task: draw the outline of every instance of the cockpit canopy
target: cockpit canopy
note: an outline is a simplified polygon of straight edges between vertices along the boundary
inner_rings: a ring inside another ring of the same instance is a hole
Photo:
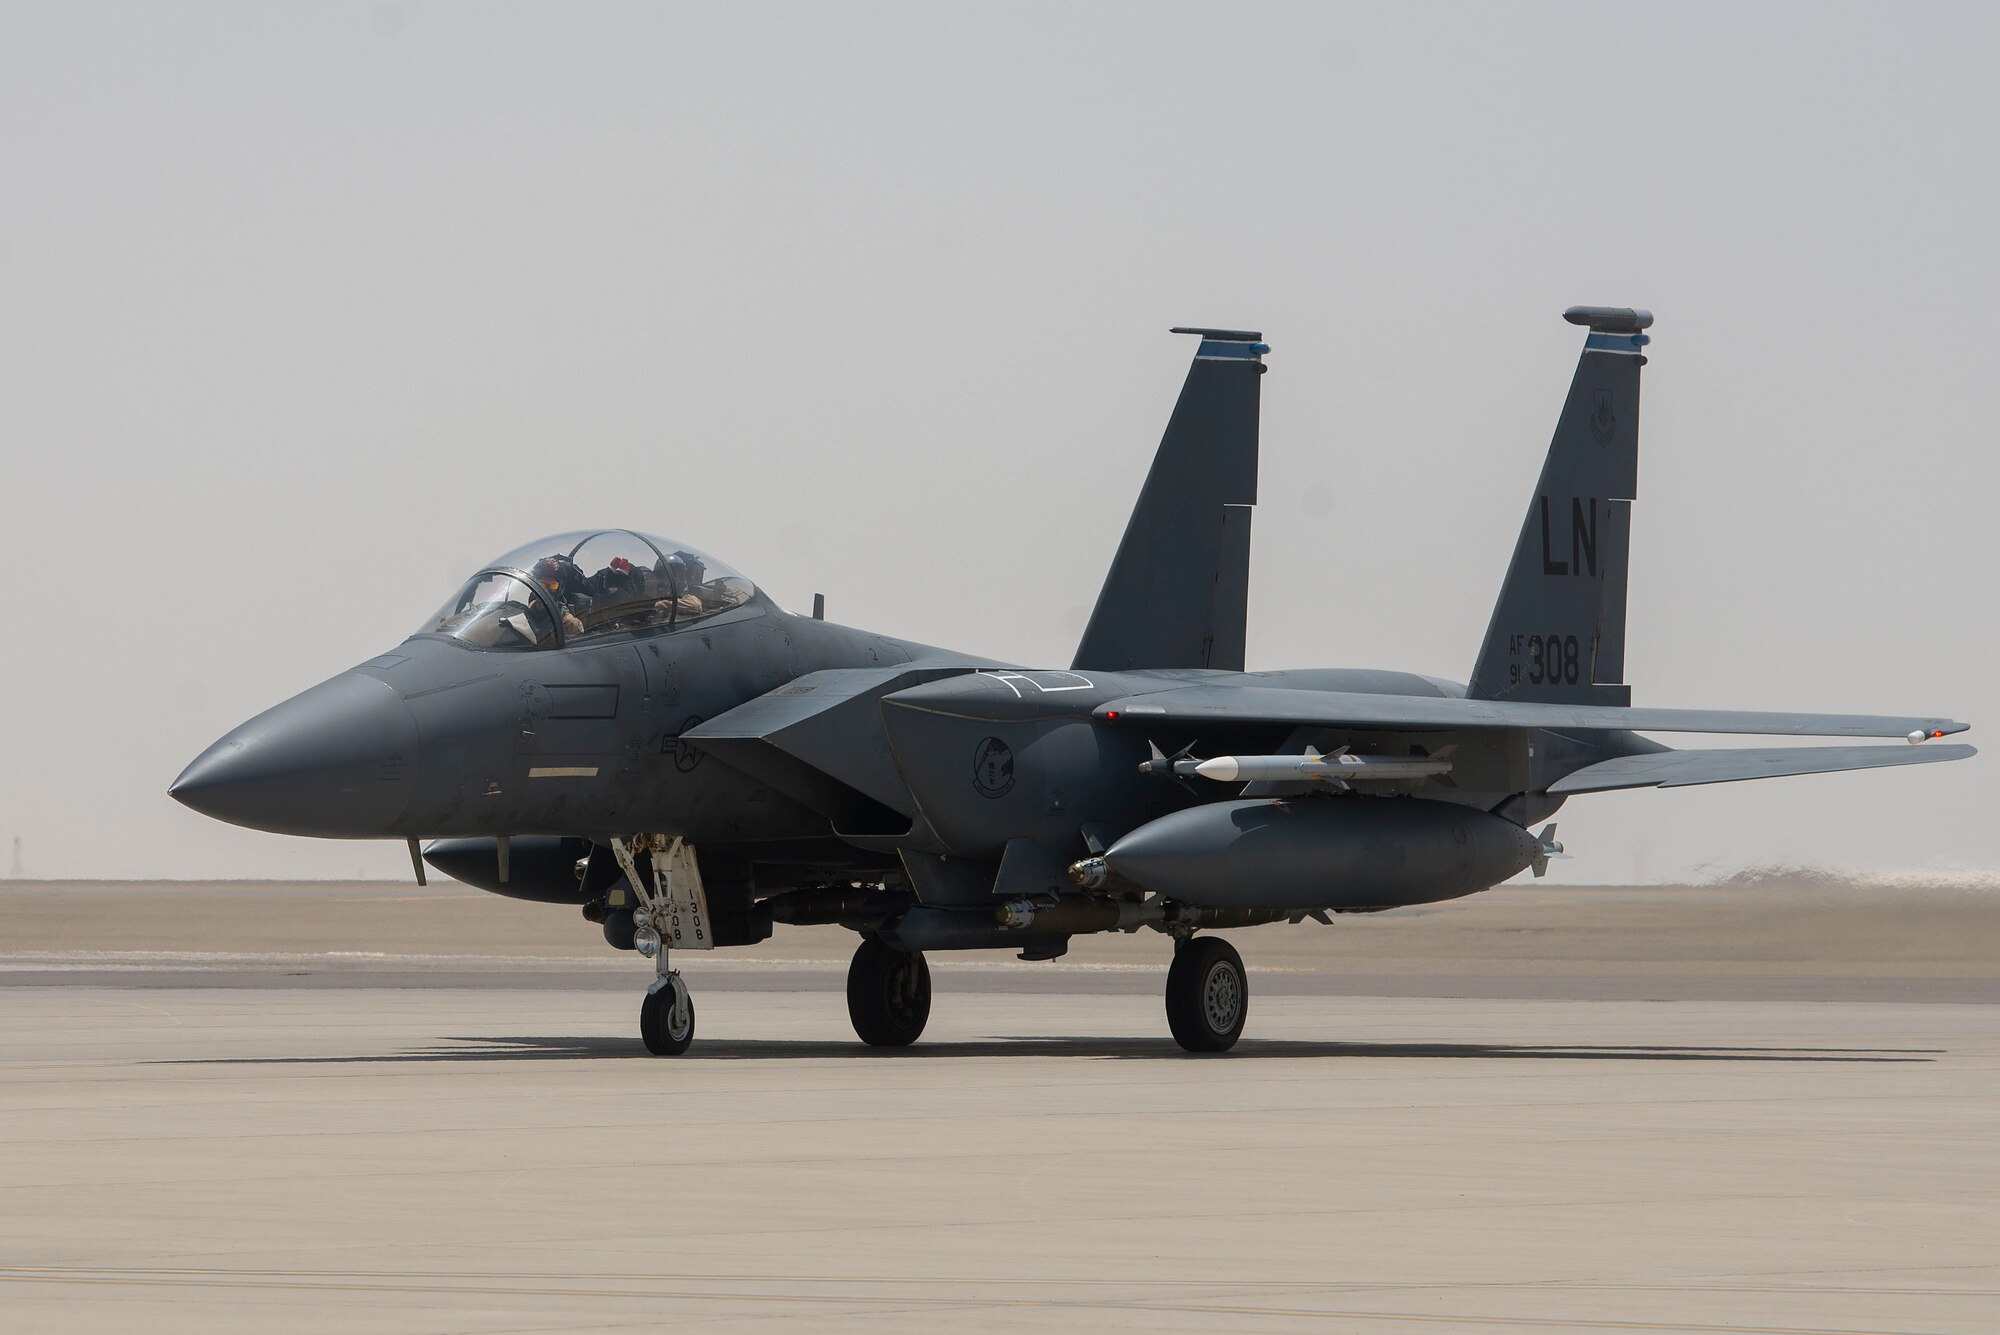
[[[732,568],[710,556],[667,539],[621,528],[562,533],[510,551],[485,564],[419,633],[446,635],[482,649],[554,648],[612,636],[661,633],[692,625],[753,602],[756,588]]]

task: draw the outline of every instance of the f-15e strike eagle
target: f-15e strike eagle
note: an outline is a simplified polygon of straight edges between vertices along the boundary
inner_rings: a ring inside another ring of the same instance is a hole
[[[860,936],[847,979],[848,1012],[863,1042],[896,1047],[918,1039],[932,1006],[926,951],[1001,949],[1053,961],[1076,934],[1151,928],[1173,940],[1165,1004],[1172,1035],[1188,1051],[1228,1050],[1244,1028],[1249,989],[1238,951],[1204,931],[1446,900],[1484,890],[1561,853],[1549,820],[1571,795],[1950,760],[1974,754],[1966,745],[1672,749],[1640,733],[1789,735],[1929,742],[1967,727],[1950,719],[1636,708],[1626,684],[1626,595],[1647,311],[1577,306],[1564,316],[1589,332],[1468,685],[1381,669],[1245,670],[1245,617],[1264,343],[1257,332],[1200,328],[1194,360],[1072,664],[1060,670],[1011,666],[790,613],[726,564],[681,543],[625,528],[557,534],[488,561],[406,642],[255,717],[208,748],[169,789],[194,810],[250,828],[305,836],[408,840],[418,881],[429,865],[499,895],[580,906],[612,946],[652,957],[657,973],[641,1009],[641,1035],[654,1054],[682,1054],[693,1040],[695,1009],[672,955],[761,942],[780,924],[841,924]]]

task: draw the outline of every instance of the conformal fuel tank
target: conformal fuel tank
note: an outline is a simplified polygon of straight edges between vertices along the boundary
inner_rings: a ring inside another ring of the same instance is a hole
[[[1234,907],[1359,909],[1432,902],[1470,894],[1499,883],[1530,865],[1539,850],[1534,836],[1517,825],[1474,808],[1411,798],[1313,797],[1216,803],[1177,812],[1136,828],[1112,845],[1103,857],[1115,873],[1148,889],[1191,904]]]

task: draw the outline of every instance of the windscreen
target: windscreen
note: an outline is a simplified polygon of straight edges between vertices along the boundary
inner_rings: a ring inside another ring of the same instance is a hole
[[[523,580],[508,574],[488,573],[476,576],[423,627],[422,633],[444,634],[483,649],[527,649],[552,646],[556,643],[555,627],[547,608]]]

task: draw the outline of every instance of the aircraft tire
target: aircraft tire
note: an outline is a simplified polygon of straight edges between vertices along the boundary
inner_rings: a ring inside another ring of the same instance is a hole
[[[1239,953],[1228,942],[1214,937],[1193,937],[1178,945],[1168,975],[1165,996],[1168,1024],[1178,1045],[1190,1052],[1224,1052],[1235,1046],[1247,1019],[1249,995],[1245,970]]]
[[[668,975],[666,984],[648,992],[642,1003],[640,1022],[642,1040],[650,1053],[657,1056],[678,1056],[687,1052],[692,1042],[695,1026],[695,1008],[689,991],[678,973]]]
[[[847,977],[847,1000],[850,1019],[858,1037],[865,1043],[877,1047],[898,1047],[911,1045],[922,1033],[930,1014],[932,992],[930,971],[921,951],[899,951],[872,939],[863,939],[854,954]]]

